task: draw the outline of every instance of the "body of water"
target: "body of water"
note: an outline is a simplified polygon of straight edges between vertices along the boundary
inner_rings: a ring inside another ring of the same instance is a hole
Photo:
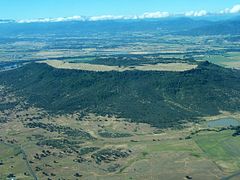
[[[223,127],[236,126],[240,126],[240,121],[237,120],[233,118],[221,118],[223,119],[219,119],[212,121],[207,122],[208,127],[212,128],[217,127]]]

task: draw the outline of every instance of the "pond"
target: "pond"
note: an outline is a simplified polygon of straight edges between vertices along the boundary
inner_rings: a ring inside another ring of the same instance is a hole
[[[219,127],[223,127],[236,126],[240,126],[240,121],[237,120],[233,118],[221,118],[223,119],[219,119],[212,121],[207,122],[207,126],[211,128]]]

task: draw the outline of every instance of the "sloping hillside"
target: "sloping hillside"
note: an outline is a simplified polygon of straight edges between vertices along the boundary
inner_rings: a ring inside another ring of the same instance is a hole
[[[76,70],[70,70],[56,69],[44,64],[32,63],[11,71],[1,72],[0,77],[0,83],[10,87],[19,95],[24,97],[31,103],[43,108],[52,113],[70,113],[75,111],[92,112],[100,114],[118,115],[118,116],[130,119],[137,122],[145,122],[158,127],[169,127],[187,121],[194,121],[196,117],[210,115],[218,114],[220,110],[231,111],[240,111],[240,72],[236,70],[227,69],[211,64],[207,62],[203,62],[195,69],[183,72],[166,72],[144,71],[130,71],[118,72],[114,71],[106,72],[96,72]]]

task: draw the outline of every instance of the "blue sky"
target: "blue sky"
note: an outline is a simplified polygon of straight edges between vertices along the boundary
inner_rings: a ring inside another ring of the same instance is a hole
[[[240,0],[0,0],[0,19],[28,19],[53,17],[64,17],[78,15],[88,16],[111,15],[140,15],[146,12],[166,11],[170,13],[181,13],[191,11],[201,10],[205,10],[209,12],[218,12],[226,8],[230,8],[237,4],[240,4]]]

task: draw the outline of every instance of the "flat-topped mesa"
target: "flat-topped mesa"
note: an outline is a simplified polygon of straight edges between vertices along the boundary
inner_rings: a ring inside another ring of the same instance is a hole
[[[197,68],[187,71],[182,72],[162,71],[145,71],[137,70],[120,72],[112,70],[101,72],[76,70],[60,69],[52,67],[45,63],[30,63],[13,70],[0,73],[0,81],[5,86],[9,88],[20,97],[25,98],[27,102],[52,114],[67,114],[75,112],[93,113],[102,116],[108,115],[123,118],[132,122],[147,123],[152,126],[162,128],[179,127],[184,123],[199,121],[199,117],[218,115],[220,111],[239,112],[240,93],[240,71],[219,66],[213,64],[208,62],[199,62]]]
[[[197,68],[197,65],[185,63],[164,63],[150,64],[146,64],[135,66],[111,66],[94,64],[84,63],[74,63],[66,62],[58,60],[47,60],[45,61],[41,61],[38,63],[45,63],[55,68],[62,69],[71,69],[78,70],[93,71],[100,72],[115,71],[119,71],[119,72],[135,70],[144,71],[166,71],[181,72],[186,71]]]

